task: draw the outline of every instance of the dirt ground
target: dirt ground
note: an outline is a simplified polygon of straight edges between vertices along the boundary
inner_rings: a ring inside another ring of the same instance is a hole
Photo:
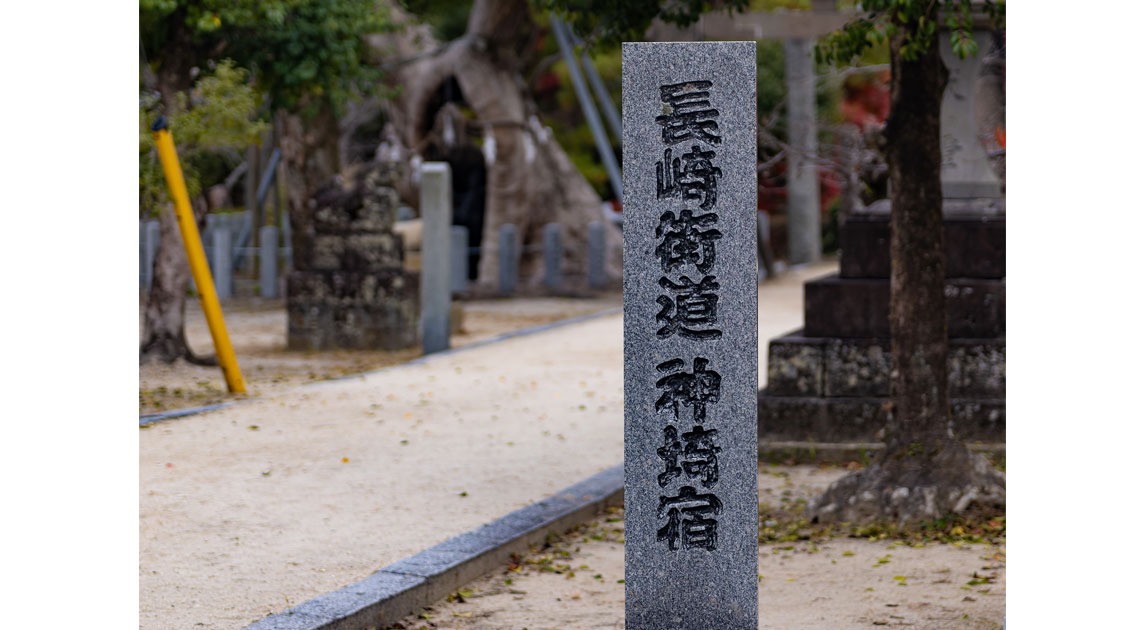
[[[392,366],[421,356],[420,347],[397,351],[364,350],[312,352],[286,350],[287,319],[283,300],[244,298],[223,303],[224,319],[250,398],[287,390],[300,384],[337,378]],[[456,302],[463,311],[461,329],[451,337],[451,347],[458,348],[519,330],[621,307],[622,295],[615,293],[592,298],[541,297],[522,299],[488,299]],[[194,365],[180,361],[169,365],[154,361],[140,367],[139,410],[140,415],[215,404],[245,397],[228,393],[220,368]],[[188,345],[200,356],[214,354],[210,333],[198,302],[192,299],[186,305]]]
[[[856,629],[882,626],[927,629],[1001,629],[1004,623],[1006,578],[1004,528],[982,537],[948,526],[941,542],[899,537],[873,531],[866,535],[818,532],[793,518],[803,502],[849,471],[846,467],[761,465],[759,483],[763,543],[759,547],[759,628],[786,630]],[[424,630],[433,628],[480,629],[624,629],[624,583],[623,509],[615,509],[531,554],[394,625],[390,629]]]
[[[929,539],[904,538],[887,531],[828,531],[799,521],[801,504],[848,470],[841,466],[760,465],[759,611],[761,628],[863,628],[873,626],[988,629],[1003,628],[1006,596],[1005,521],[995,522],[990,530],[951,522]],[[557,628],[624,628],[623,510],[617,510],[596,519],[391,627],[398,628],[520,629]],[[291,352],[285,351],[286,317],[282,302],[250,299],[224,303],[226,322],[251,398],[287,394],[301,384],[374,370],[416,358],[421,351]],[[542,298],[464,301],[462,332],[453,337],[453,348],[468,345],[521,329],[616,308],[623,304],[619,293],[595,298]],[[174,365],[150,364],[140,368],[139,396],[140,414],[211,404],[237,398],[226,392],[220,368],[194,366],[181,362]],[[141,441],[141,460],[150,468],[170,472],[171,465],[148,459],[177,460],[165,452],[149,456],[146,450],[206,439],[198,433],[222,431],[205,419],[197,423],[168,426]],[[153,493],[192,497],[199,481],[189,486],[145,491],[141,524],[159,518],[156,528],[170,538],[173,517],[160,505],[150,507]],[[188,302],[188,339],[197,353],[211,353],[210,337],[197,303]],[[794,275],[760,287],[775,304],[786,291],[796,296],[804,278]],[[185,573],[195,568],[152,550],[145,568]],[[197,480],[193,460],[179,460],[178,469]],[[197,555],[210,554],[205,535],[196,534]],[[209,483],[214,498],[227,483]],[[217,475],[225,464],[202,465]],[[235,519],[235,505],[227,504],[228,518]],[[198,623],[204,627],[232,627],[228,624]],[[244,440],[262,434],[243,430]],[[261,481],[287,478],[262,474]],[[791,317],[802,311],[793,301]],[[570,445],[582,439],[570,432]],[[351,454],[351,462],[368,456]],[[401,423],[408,413],[392,418]],[[198,593],[193,600],[210,599]]]

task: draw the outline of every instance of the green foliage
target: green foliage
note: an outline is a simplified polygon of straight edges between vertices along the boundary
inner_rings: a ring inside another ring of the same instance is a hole
[[[540,7],[555,12],[573,27],[575,33],[586,34],[585,39],[599,41],[604,44],[613,44],[623,41],[640,41],[653,20],[659,18],[665,22],[679,26],[687,26],[696,22],[702,13],[722,8],[730,13],[744,10],[750,5],[749,0],[728,0],[721,2],[710,0],[677,0],[665,2],[658,0],[634,0],[623,2],[612,0],[535,0]]]
[[[811,8],[811,0],[750,0],[747,7],[748,11],[770,11],[778,9],[803,10]]]
[[[266,123],[254,120],[258,102],[258,94],[250,84],[247,72],[227,59],[214,66],[213,72],[201,76],[190,94],[181,94],[176,111],[166,113],[169,128],[176,145],[189,194],[192,198],[200,193],[206,185],[212,185],[222,180],[237,159],[229,159],[227,153],[236,151],[256,142],[266,127]],[[154,147],[154,141],[150,126],[160,112],[157,97],[146,94],[139,103],[139,175],[141,216],[153,216],[167,199],[167,188]]]
[[[189,149],[210,148],[241,148],[258,141],[259,135],[266,127],[265,123],[250,121],[259,104],[258,95],[248,81],[249,72],[235,66],[232,60],[226,59],[214,66],[213,72],[199,79],[189,99],[181,94],[184,104],[176,115],[169,117],[170,128],[180,145]]]
[[[230,48],[253,70],[259,86],[266,92],[272,107],[293,110],[325,100],[338,108],[352,96],[373,93],[381,78],[381,71],[366,63],[367,48],[364,35],[390,30],[390,23],[385,4],[376,0],[307,0],[294,3],[285,16],[287,29],[268,21],[237,29]]]
[[[435,36],[442,41],[450,41],[459,38],[464,35],[467,29],[469,13],[472,7],[472,0],[400,0],[401,7],[430,26]]]
[[[616,34],[628,30],[626,37],[642,41],[644,31],[653,18],[659,16],[669,21],[685,24],[698,18],[701,11],[710,10],[713,3],[677,3],[663,9],[667,14],[659,15],[661,2],[641,3],[612,3],[591,1],[539,0],[539,4],[555,11],[574,23],[577,33],[585,33],[585,12],[592,13],[593,28],[598,28],[596,45],[591,48],[592,59],[611,93],[620,94],[620,53]],[[546,120],[554,128],[556,138],[578,168],[603,196],[607,196],[608,183],[607,174],[600,161],[590,132],[580,113],[566,68],[562,62],[552,68],[559,78],[560,85],[555,110],[542,103]],[[760,119],[772,134],[779,138],[786,137],[786,94],[784,50],[781,41],[765,40],[757,43],[757,105]],[[773,10],[779,8],[809,8],[808,0],[747,0],[721,5],[739,10]],[[816,93],[817,105],[820,112],[836,112],[839,98],[839,86],[825,80],[817,84]],[[621,22],[605,24],[611,17],[622,13]]]
[[[386,3],[379,0],[140,0],[140,31],[146,57],[160,66],[172,56],[181,56],[193,66],[203,67],[212,60],[225,56],[253,72],[256,82],[269,98],[271,107],[295,110],[302,105],[325,99],[337,107],[353,94],[371,91],[380,77],[378,71],[365,62],[367,46],[363,36],[391,29]]]
[[[553,129],[555,140],[565,151],[578,170],[603,198],[611,198],[608,174],[598,153],[596,144],[576,97],[567,66],[562,62],[553,65],[552,70],[557,76],[559,85],[554,103],[540,102],[543,121]],[[621,56],[619,47],[602,48],[598,47],[589,55],[610,94],[618,96],[620,92],[621,76]],[[618,112],[620,104],[614,101]]]
[[[861,4],[865,15],[850,22],[841,29],[821,39],[816,49],[817,60],[830,63],[848,63],[869,48],[886,44],[888,39],[900,36],[899,52],[906,61],[917,59],[931,44],[936,36],[940,18],[950,31],[950,43],[955,54],[962,58],[976,54],[977,46],[971,34],[973,18],[971,0],[867,0]],[[1005,1],[984,0],[982,10],[996,27],[1005,28]]]
[[[785,137],[786,122],[785,109],[787,94],[785,56],[782,40],[759,40],[757,44],[757,103],[759,118],[766,125],[770,124],[772,132]],[[839,86],[830,80],[818,80],[816,84],[816,105],[819,112],[836,112],[839,99]],[[815,75],[821,79],[828,74],[821,67]]]
[[[787,92],[785,77],[785,58],[782,42],[778,40],[765,40],[757,42],[757,103],[759,118],[767,126],[773,116],[785,110],[784,106]]]

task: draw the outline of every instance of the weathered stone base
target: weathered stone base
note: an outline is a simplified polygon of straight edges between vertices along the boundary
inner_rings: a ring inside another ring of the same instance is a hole
[[[795,464],[846,464],[855,462],[865,465],[876,460],[887,446],[880,442],[778,442],[760,441],[758,447],[759,461],[770,464],[788,465]],[[990,461],[1004,466],[1006,455],[1006,443],[982,442],[967,442],[966,446],[972,451],[983,455]]]
[[[890,400],[892,363],[889,319],[891,283],[889,214],[873,206],[870,212],[852,215],[841,230],[841,272],[805,283],[804,328],[770,341],[767,388],[760,392],[758,436],[761,450],[778,443],[827,445],[882,444]],[[944,207],[944,242],[946,250],[946,299],[949,348],[947,362],[953,429],[957,440],[997,445],[1005,444],[1005,214],[1002,200],[946,200]]]
[[[887,404],[890,398],[872,398],[779,397],[768,395],[766,390],[759,395],[758,406],[759,410],[758,433],[760,442],[880,442],[888,419]],[[951,400],[953,428],[955,435],[961,440],[985,442],[1005,442],[1005,398],[986,399],[982,398],[960,399]]]
[[[401,270],[375,274],[358,272],[311,272],[295,271],[288,276],[288,349],[318,351],[332,349],[373,349],[394,350],[412,347],[418,343],[418,276]]]
[[[293,238],[293,270],[287,279],[288,348],[292,350],[371,349],[394,350],[408,348],[417,344],[419,339],[419,277],[404,270],[402,240],[393,230],[399,197],[392,187],[397,176],[397,166],[373,161],[353,168],[329,182],[316,192],[309,205],[309,221],[302,221]]]
[[[891,356],[889,339],[849,339],[825,337],[806,337],[798,330],[770,341],[769,348],[767,393],[772,396],[789,397],[886,397],[890,395]],[[957,398],[1005,398],[1005,338],[991,339],[951,339],[948,360],[950,396]]]

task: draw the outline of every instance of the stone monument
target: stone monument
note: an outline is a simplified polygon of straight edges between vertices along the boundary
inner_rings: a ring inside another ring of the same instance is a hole
[[[756,55],[754,42],[713,42],[709,43],[625,43],[622,48],[624,201],[625,545],[626,628],[646,629],[753,629],[757,627],[758,519],[756,409],[757,370],[756,181]]]
[[[338,177],[317,191],[311,201],[312,225],[298,227],[294,236],[293,268],[287,279],[288,348],[292,350],[365,349],[393,350],[411,347],[418,342],[418,276],[403,269],[402,241],[393,229],[398,207],[398,194],[393,188],[396,165],[372,161]]]
[[[890,294],[890,201],[884,199],[851,215],[840,230],[840,272],[804,283],[804,327],[770,341],[767,386],[760,394],[759,431],[762,452],[776,445],[799,443],[817,448],[840,443],[878,444],[888,419],[891,367],[889,310]],[[953,428],[958,438],[991,449],[1005,442],[1005,363],[1006,253],[1005,202],[999,178],[992,170],[977,123],[982,117],[975,107],[979,66],[989,50],[990,38],[984,31],[975,31],[979,55],[962,60],[954,56],[944,39],[940,49],[950,72],[941,112],[943,161],[941,174],[944,200],[943,213],[949,346],[948,368]]]

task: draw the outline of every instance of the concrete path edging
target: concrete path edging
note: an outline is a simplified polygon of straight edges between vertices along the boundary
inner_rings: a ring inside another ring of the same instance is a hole
[[[382,568],[363,580],[262,619],[249,626],[244,630],[365,630],[393,623],[449,595],[470,582],[503,566],[514,553],[522,554],[551,534],[561,534],[603,512],[606,507],[623,505],[624,471],[621,463],[564,489],[552,496]]]
[[[229,401],[210,405],[141,415],[139,418],[140,427],[144,427],[161,421],[175,419],[207,412],[227,407],[236,404],[241,401]]]

